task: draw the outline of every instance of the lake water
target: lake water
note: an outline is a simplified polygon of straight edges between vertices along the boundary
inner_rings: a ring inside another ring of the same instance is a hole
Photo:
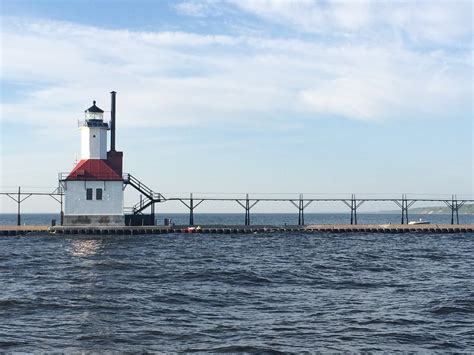
[[[264,233],[252,235],[181,234],[122,236],[58,236],[32,235],[25,237],[0,237],[0,350],[15,352],[47,351],[216,352],[286,353],[308,351],[411,351],[474,352],[474,234],[348,234]],[[208,218],[219,223],[230,216],[213,215]],[[326,217],[330,224],[342,216]],[[282,219],[282,215],[264,218]]]

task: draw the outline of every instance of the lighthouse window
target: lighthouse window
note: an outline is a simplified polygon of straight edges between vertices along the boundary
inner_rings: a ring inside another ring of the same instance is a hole
[[[96,191],[96,200],[102,200],[102,192],[103,192],[102,188],[97,188]]]
[[[86,199],[88,200],[92,200],[93,190],[92,188],[87,188],[86,191]]]

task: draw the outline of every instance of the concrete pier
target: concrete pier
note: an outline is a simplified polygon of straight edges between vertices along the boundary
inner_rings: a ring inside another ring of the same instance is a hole
[[[42,234],[48,233],[49,226],[35,226],[34,225],[28,226],[18,226],[4,225],[0,225],[0,236],[19,235],[25,235],[33,233],[44,233]]]
[[[131,235],[158,234],[181,233],[226,234],[244,234],[277,232],[288,233],[296,232],[302,233],[385,233],[389,234],[402,233],[474,233],[474,224],[468,224],[453,225],[449,224],[422,224],[418,225],[384,224],[349,225],[341,224],[321,224],[317,225],[295,226],[255,225],[248,226],[238,225],[183,226],[63,226],[0,226],[0,236],[7,236],[36,234],[63,235]]]

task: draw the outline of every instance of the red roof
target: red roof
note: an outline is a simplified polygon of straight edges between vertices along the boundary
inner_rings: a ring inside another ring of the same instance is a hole
[[[122,176],[116,172],[108,165],[106,160],[96,159],[90,159],[86,160],[81,160],[71,172],[65,180],[97,180],[118,181],[122,181]]]

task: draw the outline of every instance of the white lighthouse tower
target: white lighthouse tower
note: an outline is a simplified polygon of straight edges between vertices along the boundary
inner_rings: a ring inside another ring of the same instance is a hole
[[[109,128],[109,124],[103,121],[103,110],[102,110],[96,106],[96,101],[93,101],[93,105],[85,111],[85,119],[80,126],[81,138],[81,160],[96,159],[107,160],[107,131]]]
[[[111,124],[105,122],[103,117],[104,111],[96,106],[96,100],[85,112],[85,118],[80,124],[81,146],[80,160],[71,172],[61,180],[65,196],[64,225],[124,225],[123,199],[124,193],[124,184],[122,178],[122,163],[123,153],[115,151],[115,92],[112,92]],[[107,153],[107,132],[111,130],[111,149]]]

